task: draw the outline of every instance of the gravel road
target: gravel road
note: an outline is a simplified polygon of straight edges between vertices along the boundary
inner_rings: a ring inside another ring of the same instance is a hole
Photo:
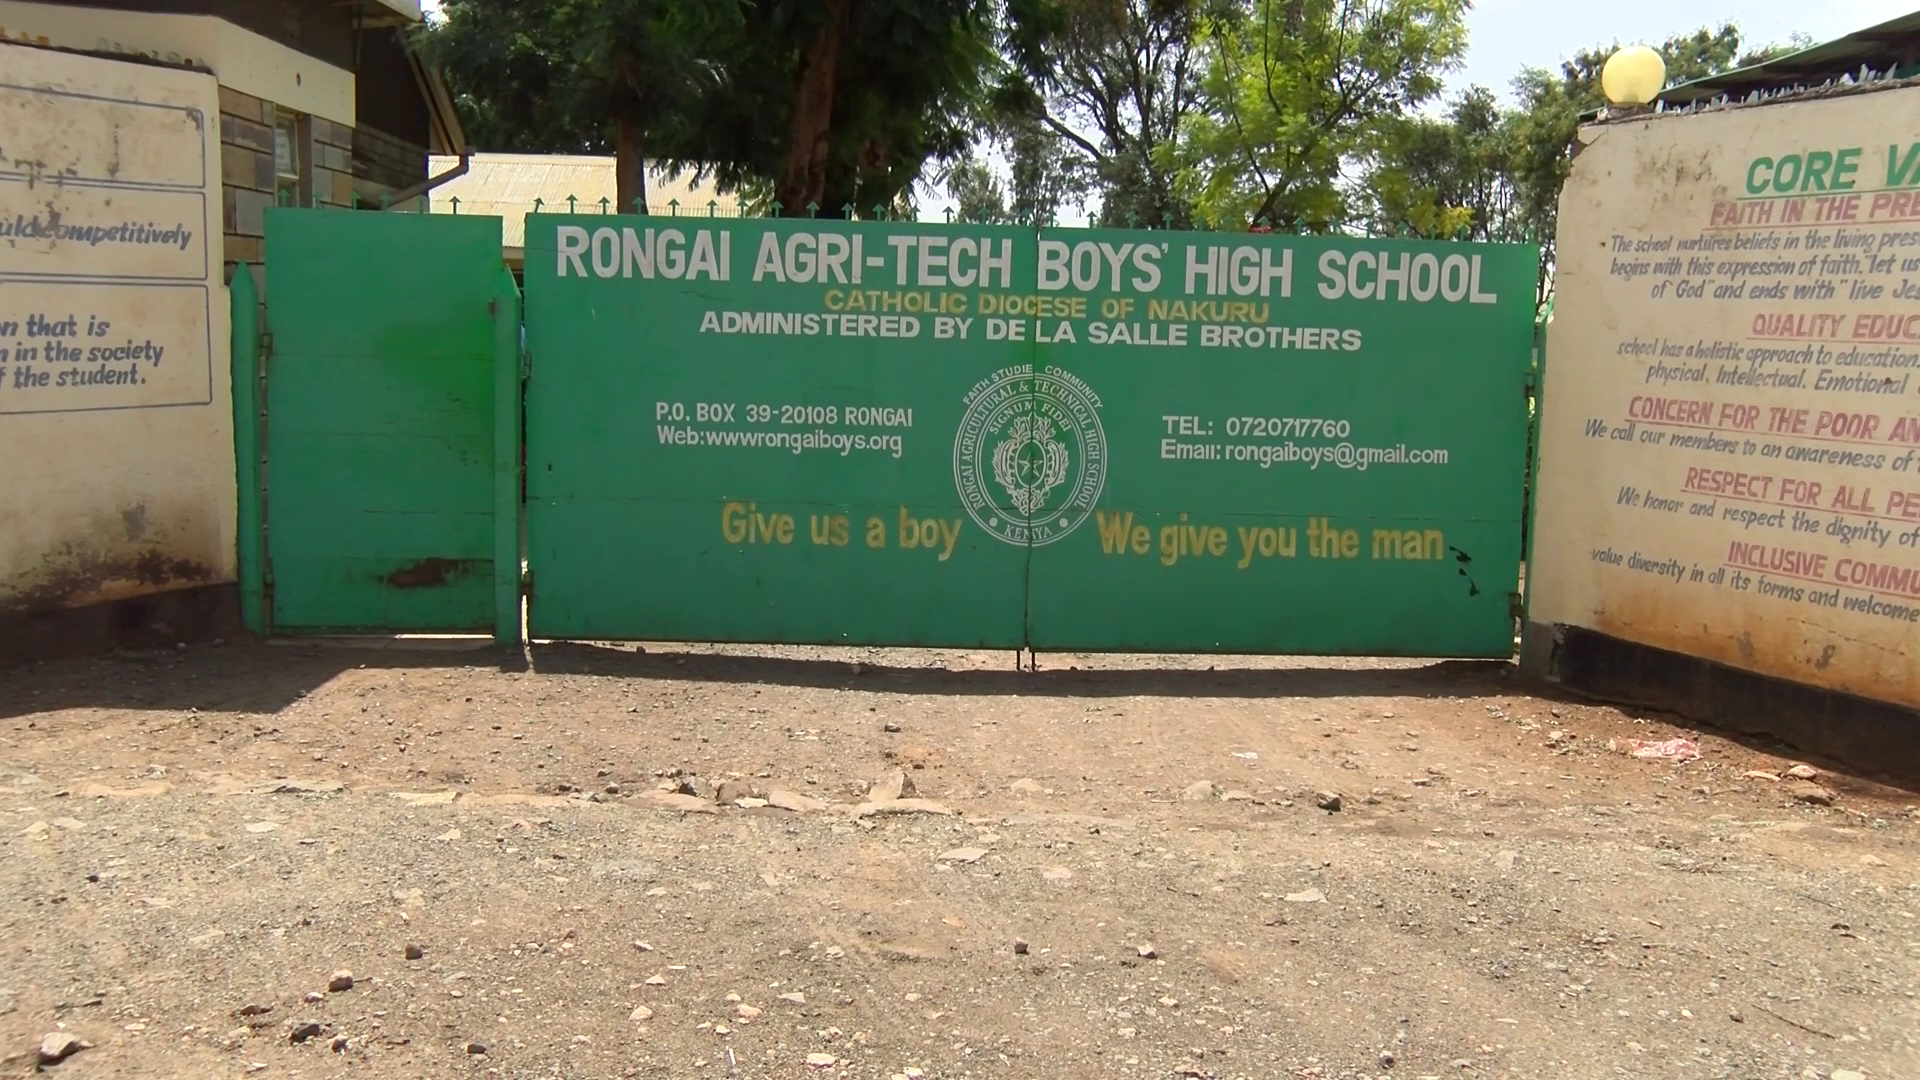
[[[1774,753],[1640,713],[1543,696],[1501,664],[1047,655],[1028,673],[1007,653],[675,646],[536,646],[528,660],[448,641],[386,644],[229,645],[6,669],[0,688],[0,1075],[241,1077],[1268,1078],[1618,1077],[1858,1080],[1920,1076],[1920,799]],[[1679,763],[1628,756],[1625,740],[1692,739],[1700,757]]]

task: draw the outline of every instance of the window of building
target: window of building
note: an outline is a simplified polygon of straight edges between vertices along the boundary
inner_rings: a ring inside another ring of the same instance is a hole
[[[309,129],[307,119],[300,114],[282,110],[277,114],[274,132],[274,150],[276,181],[275,200],[279,206],[309,206],[310,199],[307,133]]]

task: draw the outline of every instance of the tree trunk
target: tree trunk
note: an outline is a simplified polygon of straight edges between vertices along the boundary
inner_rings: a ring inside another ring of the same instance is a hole
[[[785,216],[806,216],[808,203],[818,203],[824,193],[839,49],[846,30],[849,0],[823,0],[826,19],[803,58],[796,93],[787,155],[777,187],[777,196]]]
[[[616,119],[616,213],[647,213],[644,146],[644,137],[639,128],[632,120],[624,115]]]

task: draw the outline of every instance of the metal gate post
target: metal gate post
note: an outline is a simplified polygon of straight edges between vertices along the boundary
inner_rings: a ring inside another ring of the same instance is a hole
[[[236,526],[238,588],[243,625],[252,634],[263,637],[267,632],[260,477],[262,450],[260,436],[261,396],[260,363],[259,296],[251,266],[243,261],[236,266],[230,288],[231,326],[231,380],[237,499]]]
[[[501,645],[517,645],[521,643],[522,609],[520,533],[521,495],[521,297],[510,272],[502,266],[500,285],[491,304],[494,330],[494,553],[495,641]]]

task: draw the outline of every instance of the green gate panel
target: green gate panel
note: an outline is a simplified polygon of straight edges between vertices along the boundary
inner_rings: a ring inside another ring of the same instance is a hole
[[[265,507],[271,626],[278,632],[359,631],[460,632],[492,629],[495,621],[495,330],[490,304],[502,285],[501,232],[499,218],[276,208],[266,214],[266,319],[271,346],[266,358]]]
[[[928,316],[917,317],[918,337],[903,338],[901,309],[886,310],[881,269],[898,228],[878,224],[548,215],[529,217],[526,289],[531,375],[527,385],[529,631],[542,637],[1018,647],[1024,640],[1027,548],[996,540],[974,525],[955,488],[952,438],[970,388],[996,370],[1031,362],[1032,344],[936,339]],[[1009,264],[1012,288],[1032,292],[1031,232],[981,227],[964,234]],[[781,274],[751,280],[765,237],[779,254]],[[835,270],[810,282],[824,247]],[[563,237],[579,262],[560,254]]]
[[[528,219],[528,625],[537,636],[1138,650],[1507,656],[1518,573],[1535,250],[1522,247],[1329,238],[551,214]]]
[[[1528,247],[1239,234],[1180,235],[1160,257],[1156,289],[1132,260],[1140,246],[1166,243],[1164,233],[1051,229],[1041,232],[1038,259],[1084,289],[1089,318],[1034,320],[1042,368],[1058,369],[1067,395],[1098,402],[1077,426],[1105,441],[1106,458],[1068,473],[1101,491],[1092,519],[1033,551],[1029,641],[1035,649],[1505,657],[1512,649],[1519,560],[1536,253]]]

